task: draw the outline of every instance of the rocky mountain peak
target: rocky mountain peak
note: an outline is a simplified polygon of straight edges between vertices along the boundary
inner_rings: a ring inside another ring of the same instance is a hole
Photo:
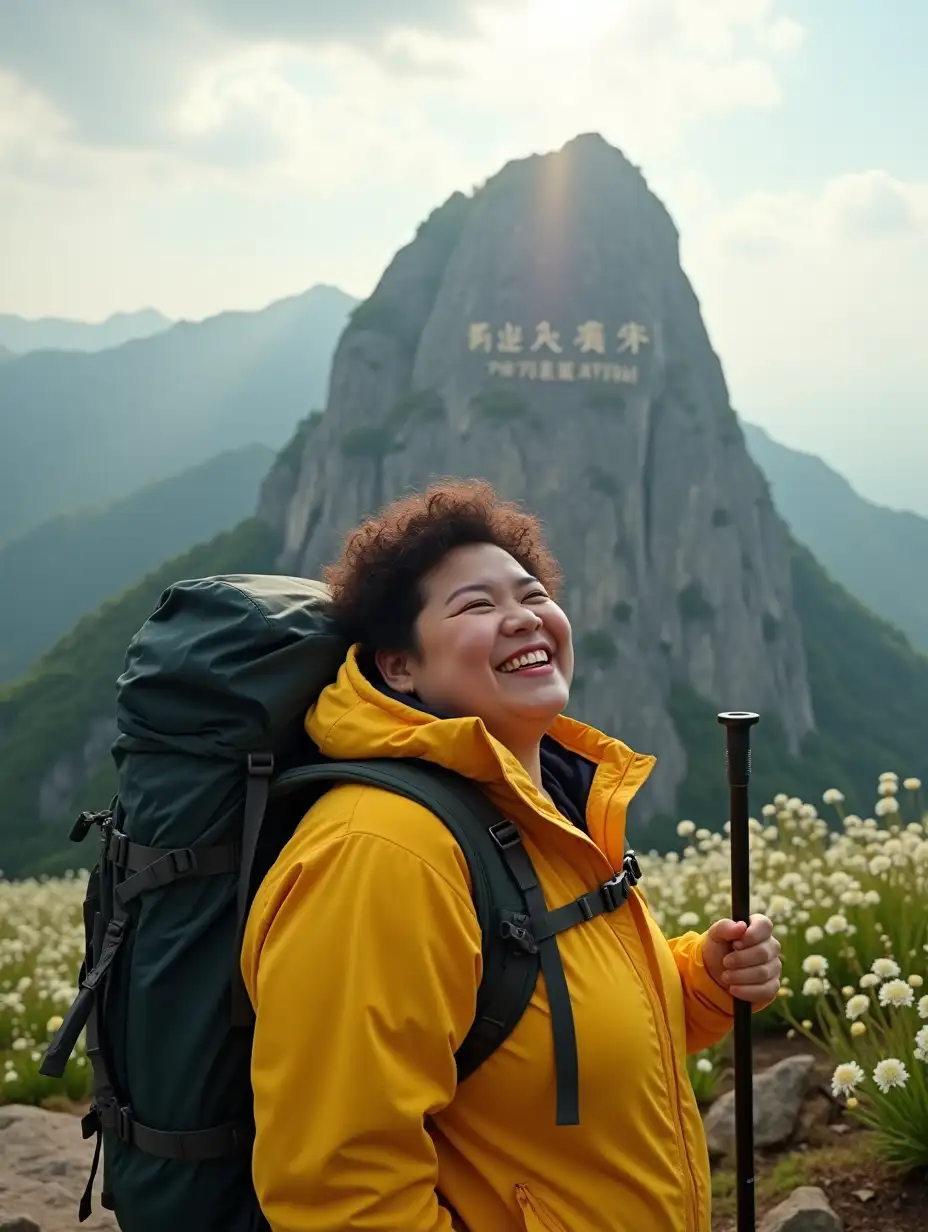
[[[642,814],[671,813],[687,766],[673,699],[682,693],[721,708],[750,708],[778,717],[793,749],[814,724],[802,638],[792,601],[788,533],[773,506],[766,482],[750,457],[691,285],[681,267],[676,227],[638,169],[597,134],[584,134],[554,153],[511,162],[471,196],[456,194],[430,216],[388,266],[372,296],[356,309],[335,353],[325,414],[316,416],[267,483],[264,515],[284,531],[281,567],[312,576],[337,552],[342,534],[386,500],[441,475],[486,477],[505,496],[523,501],[543,518],[566,575],[564,605],[573,623],[579,670],[570,710],[659,759],[641,802]]]

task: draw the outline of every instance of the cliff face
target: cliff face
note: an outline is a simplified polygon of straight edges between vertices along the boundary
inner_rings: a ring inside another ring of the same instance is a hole
[[[780,717],[794,749],[814,724],[802,638],[791,591],[788,533],[748,452],[691,286],[681,268],[675,226],[636,168],[598,136],[583,136],[554,154],[509,164],[471,199],[457,195],[436,211],[390,265],[371,298],[357,309],[336,350],[326,407],[267,483],[263,514],[284,533],[280,567],[313,576],[337,552],[342,534],[384,502],[439,475],[480,476],[542,516],[566,574],[564,600],[578,647],[578,676],[570,710],[659,759],[642,801],[642,815],[672,811],[687,764],[668,703],[672,683],[682,682],[718,708],[751,708]]]

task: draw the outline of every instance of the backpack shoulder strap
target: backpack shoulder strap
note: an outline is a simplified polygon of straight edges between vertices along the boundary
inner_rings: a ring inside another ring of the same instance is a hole
[[[358,782],[380,787],[423,804],[452,831],[467,860],[482,937],[483,977],[478,992],[475,1019],[456,1055],[459,1081],[466,1079],[504,1042],[520,1020],[532,996],[540,970],[544,975],[553,1034],[558,1126],[579,1124],[579,1071],[576,1036],[569,990],[557,943],[557,934],[622,907],[642,874],[633,851],[627,850],[621,871],[604,884],[565,905],[549,910],[533,864],[516,825],[501,815],[477,785],[461,775],[418,759],[384,759],[350,762],[323,762],[295,768],[280,775],[271,786],[271,799],[281,798],[313,782]]]
[[[527,927],[529,910],[524,893],[512,875],[496,835],[512,828],[478,786],[462,776],[418,759],[388,759],[315,763],[286,771],[271,786],[272,801],[317,782],[357,782],[379,787],[418,802],[438,817],[453,834],[466,859],[472,883],[474,904],[482,934],[483,977],[478,993],[474,1024],[456,1054],[459,1082],[464,1081],[502,1044],[520,1020],[535,988],[541,960]]]

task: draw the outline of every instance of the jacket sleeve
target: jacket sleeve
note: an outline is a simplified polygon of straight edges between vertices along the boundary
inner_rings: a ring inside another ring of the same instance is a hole
[[[734,1016],[733,1008],[734,1000],[729,992],[716,983],[704,965],[703,950],[705,935],[690,931],[679,937],[667,939],[680,977],[684,999],[687,1053],[698,1052],[720,1041],[732,1029]]]
[[[256,1014],[252,1067],[256,1136],[252,1169],[257,1196],[273,1232],[447,1232],[452,1220],[437,1198],[437,1157],[424,1120],[451,1102],[456,1086],[455,1052],[473,1021],[481,969],[480,930],[463,869],[435,869],[419,856],[379,834],[348,832],[316,849],[304,849],[252,909],[241,965]]]
[[[734,1018],[734,997],[717,983],[706,969],[703,959],[703,950],[707,933],[690,932],[667,940],[680,976],[684,999],[688,1053],[696,1053],[717,1043],[732,1029]],[[753,1012],[758,1012],[766,1006],[754,1005]]]

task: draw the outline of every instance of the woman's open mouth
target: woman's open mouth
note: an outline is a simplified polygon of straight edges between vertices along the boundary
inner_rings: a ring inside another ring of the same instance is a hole
[[[545,648],[537,648],[526,651],[507,660],[496,669],[500,673],[509,675],[532,676],[546,675],[553,671],[553,655]]]

